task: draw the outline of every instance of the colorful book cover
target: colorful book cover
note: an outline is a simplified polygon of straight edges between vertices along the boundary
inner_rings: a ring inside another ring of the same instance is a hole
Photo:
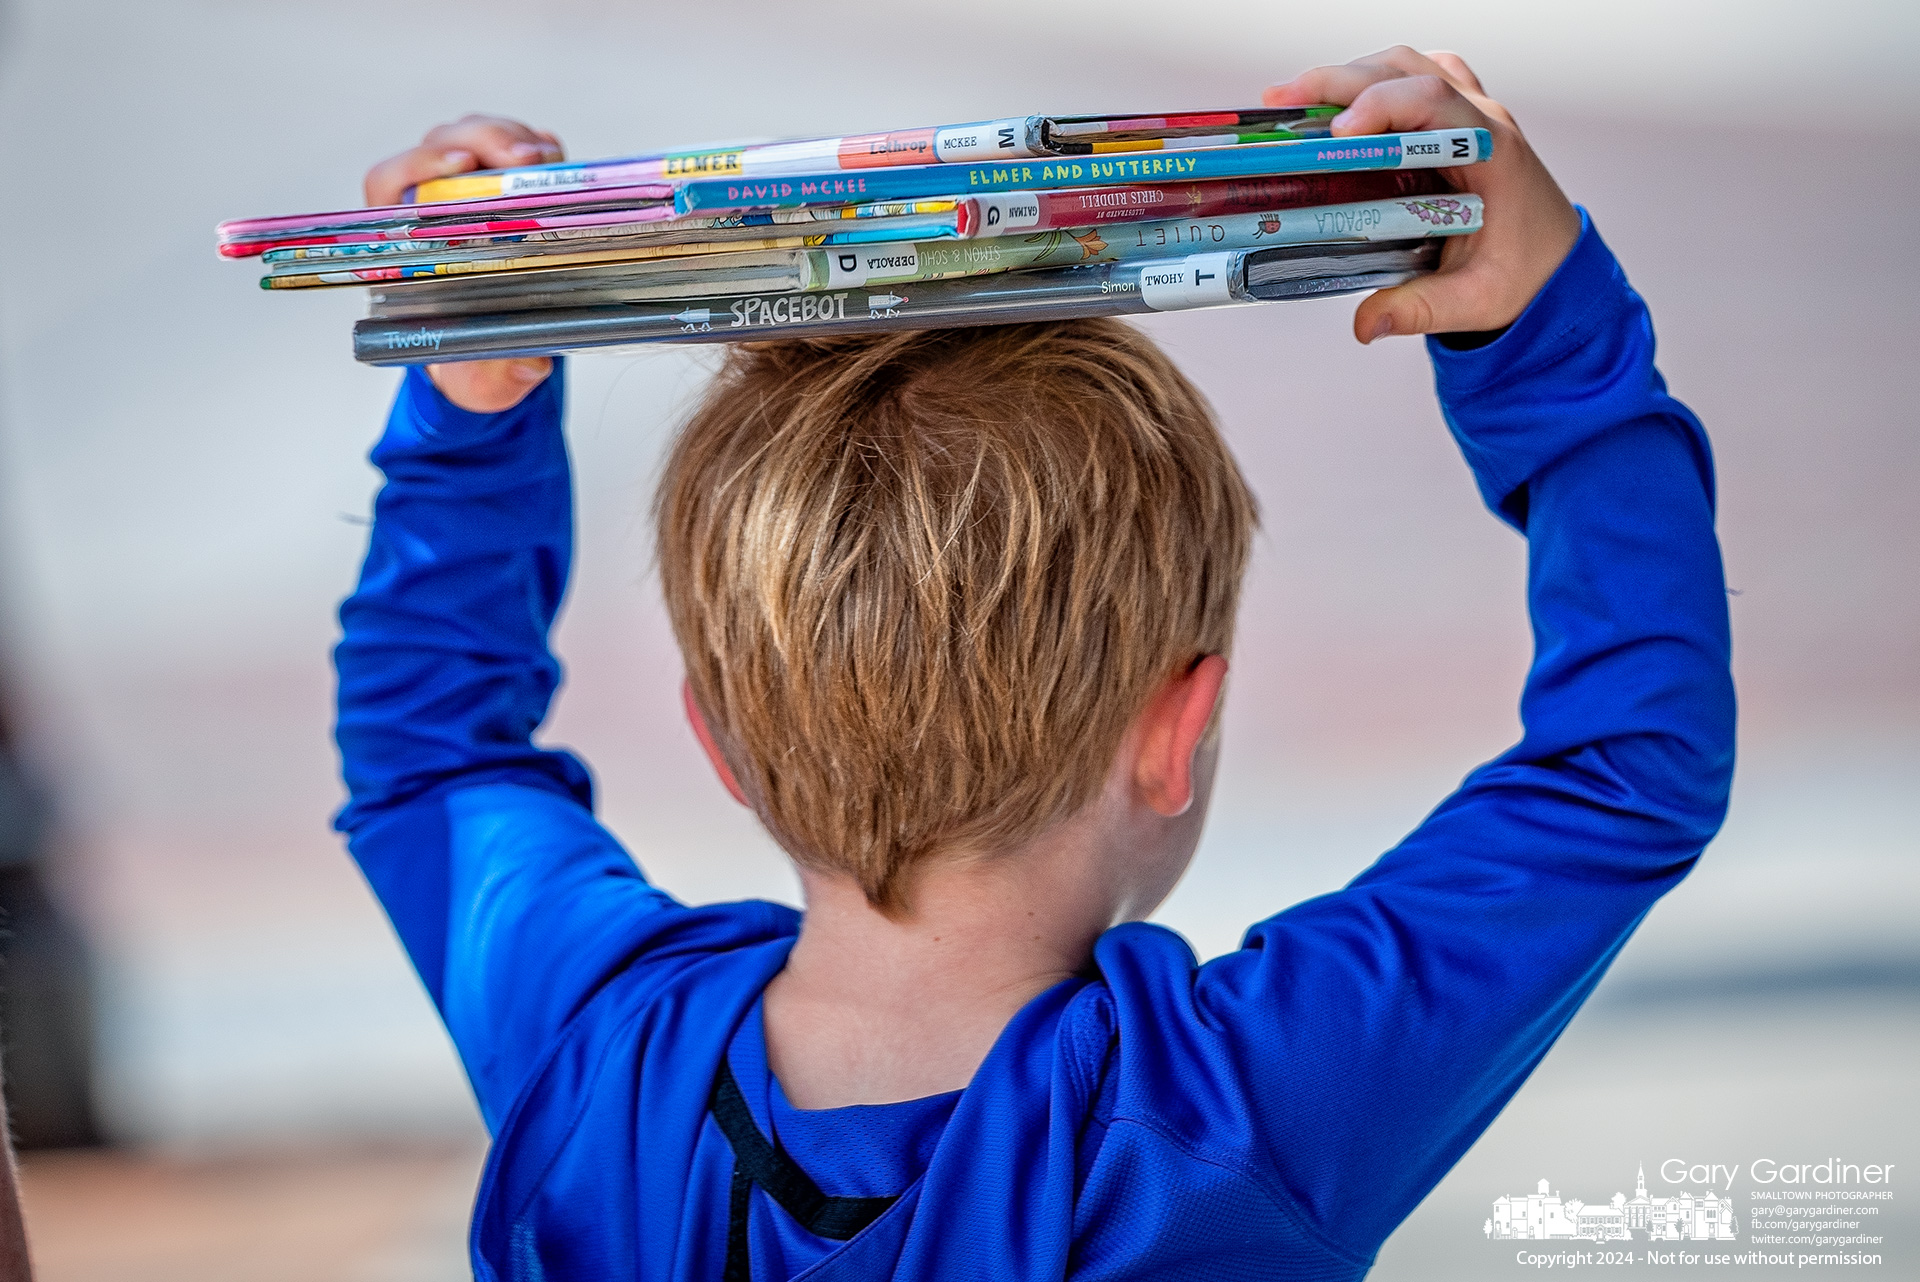
[[[1436,265],[1437,240],[1398,243],[1312,246],[1217,252],[1131,263],[1106,263],[910,285],[799,294],[723,296],[663,303],[655,310],[622,304],[438,318],[362,320],[354,328],[355,359],[380,366],[533,354],[659,341],[710,342],[906,328],[1005,323],[1172,310],[1348,292],[1398,283]],[[1266,278],[1266,283],[1249,287],[1249,275]]]
[[[912,165],[968,163],[1041,156],[1204,146],[1318,136],[1340,107],[1256,108],[1146,116],[1029,116],[856,135],[689,149],[604,160],[565,162],[459,175],[420,183],[411,194],[412,201],[427,203],[630,183],[668,182],[712,178],[765,177]]]
[[[1205,217],[1229,214],[1283,211],[1291,208],[1393,198],[1451,194],[1453,188],[1436,169],[1409,169],[1259,178],[1213,182],[1140,185],[1014,193],[966,198],[962,203],[965,215],[960,223],[962,237],[1001,235],[1018,230],[1044,230],[1173,217]]]
[[[675,208],[684,215],[737,209],[778,208],[867,200],[934,198],[1060,188],[1230,179],[1341,171],[1451,167],[1480,162],[1491,156],[1492,136],[1485,129],[1463,128],[1414,133],[1312,139],[1157,154],[1031,160],[989,165],[963,164],[924,165],[854,174],[822,173],[788,178],[692,181],[678,188]]]

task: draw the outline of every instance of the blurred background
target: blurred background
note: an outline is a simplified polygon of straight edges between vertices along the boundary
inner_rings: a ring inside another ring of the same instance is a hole
[[[218,219],[354,205],[364,167],[468,109],[514,115],[555,131],[582,157],[766,134],[827,134],[1037,111],[1240,105],[1297,69],[1399,42],[1461,50],[1600,226],[1653,306],[1667,379],[1714,432],[1744,718],[1733,816],[1696,874],[1659,907],[1532,1083],[1383,1251],[1376,1278],[1475,1278],[1517,1271],[1512,1250],[1481,1235],[1493,1199],[1537,1183],[1599,1203],[1666,1159],[1920,1162],[1920,433],[1913,402],[1920,100],[1912,91],[1920,8],[1870,0],[1624,0],[1604,6],[1381,0],[1359,7],[978,0],[960,10],[728,0],[674,6],[589,0],[278,4],[230,0],[0,0],[0,782],[0,905],[9,915],[3,1017],[30,1232],[45,1279],[456,1279],[484,1134],[435,1016],[327,820],[341,799],[329,733],[334,606],[353,581],[376,477],[364,461],[397,378],[349,359],[353,293],[271,298],[211,250]],[[1419,343],[1354,344],[1346,299],[1144,321],[1212,398],[1265,506],[1239,642],[1225,771],[1199,862],[1161,915],[1207,956],[1230,949],[1251,919],[1344,883],[1517,731],[1515,700],[1528,655],[1521,541],[1485,514],[1439,420]],[[657,880],[689,900],[795,895],[778,852],[708,776],[677,711],[678,664],[651,577],[644,511],[660,449],[710,367],[710,353],[666,350],[575,358],[569,379],[581,529],[575,588],[557,640],[571,671],[548,734],[596,767],[604,817]],[[1876,1276],[1920,1277],[1920,1215],[1896,1184]]]

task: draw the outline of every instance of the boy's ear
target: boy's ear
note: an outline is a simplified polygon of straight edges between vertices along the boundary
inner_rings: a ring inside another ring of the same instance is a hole
[[[744,806],[748,802],[729,765],[720,750],[691,691],[690,683],[683,678],[682,687],[683,706],[688,722],[722,784],[735,800]]]
[[[1194,758],[1212,720],[1229,667],[1220,654],[1203,656],[1188,672],[1171,677],[1151,699],[1141,716],[1135,781],[1141,797],[1152,810],[1169,819],[1185,812],[1194,801]]]

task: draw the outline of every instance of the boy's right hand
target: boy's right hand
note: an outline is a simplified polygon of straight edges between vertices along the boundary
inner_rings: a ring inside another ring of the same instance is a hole
[[[482,169],[497,169],[555,162],[564,158],[563,147],[554,135],[505,118],[472,114],[430,130],[418,145],[381,162],[368,171],[364,181],[365,202],[370,206],[399,204],[406,190],[426,180]],[[443,395],[459,407],[472,412],[493,413],[512,408],[551,373],[552,361],[544,357],[429,364],[428,374]]]
[[[1533,151],[1505,107],[1489,97],[1460,56],[1445,52],[1422,54],[1402,45],[1340,66],[1322,66],[1264,91],[1269,107],[1329,103],[1348,107],[1331,124],[1336,137],[1476,126],[1491,131],[1494,152],[1487,162],[1443,171],[1460,187],[1485,199],[1485,226],[1473,235],[1447,238],[1438,272],[1370,295],[1355,312],[1354,333],[1365,344],[1383,336],[1494,331],[1510,325],[1554,273],[1580,236],[1581,218]]]

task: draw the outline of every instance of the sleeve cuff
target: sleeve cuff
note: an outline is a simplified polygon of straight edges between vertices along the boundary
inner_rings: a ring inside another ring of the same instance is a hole
[[[1515,321],[1485,344],[1452,346],[1433,336],[1427,341],[1443,394],[1470,395],[1549,365],[1603,324],[1631,292],[1616,259],[1605,244],[1584,207],[1578,207],[1582,229],[1567,256]]]
[[[1645,304],[1630,287],[1618,263],[1582,207],[1580,235],[1560,266],[1511,326],[1481,347],[1458,348],[1430,337],[1428,342],[1441,408],[1471,467],[1488,506],[1511,519],[1507,500],[1543,468],[1610,427],[1633,419],[1664,398],[1664,388],[1653,365],[1654,337]]]
[[[400,451],[440,452],[489,442],[504,436],[531,417],[557,414],[564,392],[565,371],[564,358],[555,358],[553,372],[513,407],[494,413],[474,412],[456,405],[433,383],[424,366],[409,366],[396,397],[394,409],[378,454]]]

